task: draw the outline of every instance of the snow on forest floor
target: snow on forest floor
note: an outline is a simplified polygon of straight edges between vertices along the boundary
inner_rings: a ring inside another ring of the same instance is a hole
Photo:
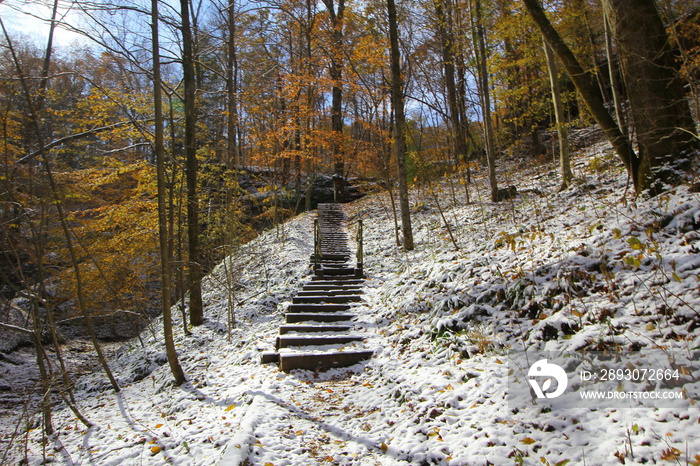
[[[205,284],[206,323],[185,337],[176,316],[176,344],[189,382],[178,388],[172,384],[159,327],[143,333],[144,348],[137,340],[123,347],[110,363],[124,390],[113,394],[102,372],[79,380],[78,407],[95,426],[87,429],[65,408],[56,408],[54,422],[57,434],[43,447],[37,415],[30,424],[36,428],[27,432],[19,414],[0,428],[4,463],[13,464],[26,456],[30,464],[40,464],[44,455],[58,464],[298,465],[335,464],[345,465],[656,464],[698,464],[700,460],[700,408],[687,404],[678,408],[584,407],[560,411],[525,402],[514,409],[508,402],[508,351],[660,350],[697,356],[700,349],[700,195],[685,186],[651,200],[631,198],[626,176],[602,143],[575,158],[576,181],[571,189],[558,193],[558,174],[524,162],[511,170],[520,196],[499,204],[487,202],[483,176],[474,177],[482,195],[472,192],[472,204],[466,205],[463,186],[445,182],[433,185],[459,250],[455,250],[440,212],[427,188],[412,192],[415,251],[403,253],[396,245],[388,195],[372,195],[345,207],[352,223],[363,219],[366,281],[364,301],[355,309],[375,356],[365,364],[321,373],[307,371],[279,372],[275,365],[260,365],[260,352],[272,350],[283,310],[310,275],[313,212],[302,215],[246,245],[208,277]],[[234,299],[236,326],[228,333],[229,299]],[[18,425],[11,448],[4,451]],[[697,395],[698,384],[686,386]]]

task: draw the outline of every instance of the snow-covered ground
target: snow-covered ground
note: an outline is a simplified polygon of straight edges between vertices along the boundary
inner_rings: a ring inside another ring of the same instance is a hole
[[[124,390],[115,395],[100,372],[80,380],[77,406],[95,426],[88,429],[66,408],[55,409],[56,434],[48,445],[40,445],[41,431],[19,429],[4,461],[12,465],[26,455],[30,464],[40,464],[44,456],[58,464],[308,465],[325,464],[355,465],[646,464],[700,464],[700,408],[689,400],[674,408],[635,407],[629,400],[607,409],[590,403],[564,410],[507,397],[511,351],[583,352],[613,350],[656,351],[697,360],[700,349],[700,195],[685,186],[651,200],[632,198],[625,175],[602,143],[575,158],[576,184],[570,189],[557,194],[558,178],[554,169],[522,162],[509,173],[520,194],[516,199],[498,204],[488,202],[483,177],[477,176],[468,206],[459,182],[435,184],[444,214],[458,246],[456,250],[428,188],[413,191],[415,251],[403,253],[396,245],[388,195],[373,195],[345,207],[352,223],[363,219],[366,280],[364,302],[356,309],[368,346],[376,351],[374,359],[350,368],[318,373],[298,370],[288,375],[260,362],[260,353],[271,349],[286,306],[310,275],[308,263],[313,241],[311,212],[291,220],[279,231],[266,232],[214,271],[205,284],[206,324],[186,337],[176,321],[177,346],[189,383],[173,387],[158,327],[143,334],[145,348],[137,340],[121,349],[111,364]],[[18,415],[1,428],[3,451],[16,427]],[[236,326],[228,335],[229,299],[234,299]],[[698,383],[686,383],[689,395],[698,397]],[[683,375],[697,381],[698,372]]]

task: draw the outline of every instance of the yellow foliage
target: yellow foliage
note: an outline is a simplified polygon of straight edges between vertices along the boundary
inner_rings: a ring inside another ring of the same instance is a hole
[[[155,197],[155,174],[153,168],[145,164],[135,164],[113,169],[89,169],[62,174],[61,181],[69,196],[67,204],[73,212],[72,228],[78,240],[82,276],[89,308],[91,312],[121,309],[133,310],[142,307],[142,300],[153,299],[157,293],[156,281],[158,272],[157,201]],[[69,268],[60,272],[57,277],[63,285],[59,288],[62,299],[69,299],[76,294],[75,273]],[[68,263],[67,253],[63,245],[64,239],[56,224],[52,237],[56,238],[51,250],[60,251],[61,262]]]

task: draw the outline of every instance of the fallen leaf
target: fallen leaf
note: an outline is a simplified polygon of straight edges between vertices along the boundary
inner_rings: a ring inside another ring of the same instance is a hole
[[[236,403],[229,405],[225,410],[226,412],[227,410],[227,412],[232,410],[233,408],[234,410],[235,404]]]
[[[152,455],[156,455],[157,454],[161,451],[161,447],[156,445],[157,446],[152,447],[151,450],[150,449]]]
[[[644,248],[644,246],[639,239],[635,237],[630,237],[627,241],[631,248],[635,250],[640,250]]]
[[[157,429],[163,426],[163,424],[157,424],[155,427],[155,429]]]
[[[527,445],[530,445],[536,442],[536,440],[532,438],[528,437],[524,438],[526,439],[521,440],[521,442]]]
[[[387,452],[388,448],[389,447],[385,444],[387,443],[382,442],[382,444],[380,446],[381,450],[385,453]]]
[[[676,461],[680,458],[681,452],[681,451],[676,448],[673,448],[673,447],[666,450],[663,450],[661,455],[661,459],[667,461]]]

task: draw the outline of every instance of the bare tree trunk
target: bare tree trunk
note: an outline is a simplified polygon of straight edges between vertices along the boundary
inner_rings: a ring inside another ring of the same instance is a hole
[[[482,14],[481,0],[475,0],[474,11],[475,18],[472,27],[472,32],[476,46],[477,63],[479,88],[482,106],[482,116],[484,123],[484,131],[486,146],[488,168],[492,202],[499,202],[498,188],[495,165],[495,147],[494,134],[491,109],[489,78],[487,63],[485,37],[485,33]]]
[[[469,187],[467,186],[471,183],[470,154],[470,148],[475,149],[476,145],[469,123],[467,116],[467,72],[465,64],[465,56],[463,47],[453,48],[455,55],[457,78],[457,97],[458,110],[460,117],[460,131],[466,139],[465,145],[466,151],[463,169],[461,175],[465,186],[466,204],[470,203]],[[465,29],[464,21],[461,7],[456,7],[453,12],[454,16],[455,27],[459,30]]]
[[[450,115],[450,125],[451,141],[453,146],[455,165],[466,162],[467,152],[467,143],[458,102],[456,71],[455,39],[453,28],[452,0],[434,0],[435,9],[438,23],[438,33],[440,37],[445,81],[446,96]]]
[[[45,94],[48,83],[51,60],[53,49],[53,40],[56,26],[56,22],[59,0],[55,0],[52,9],[52,15],[49,27],[49,31],[47,45],[45,52],[44,60],[42,66],[42,72],[36,106],[38,110],[42,108],[44,103]]]
[[[559,142],[560,160],[560,170],[562,179],[561,190],[568,188],[573,178],[573,174],[571,170],[570,159],[568,135],[568,131],[561,97],[557,70],[553,52],[550,46],[544,40],[544,49],[546,57],[551,86],[552,98],[555,111],[555,115]]]
[[[676,59],[674,51],[654,0],[603,0],[602,4],[616,38],[630,104],[632,120],[636,129],[639,157],[633,177],[637,193],[648,189],[652,195],[663,191],[666,185],[675,185],[681,182],[688,169],[697,162],[699,144],[694,135],[695,125],[685,93],[683,81],[676,71]]]
[[[158,218],[160,257],[161,263],[161,304],[163,315],[164,338],[169,365],[177,386],[185,382],[186,378],[179,361],[173,337],[173,331],[171,309],[171,251],[168,238],[168,219],[166,201],[165,157],[160,64],[158,0],[152,0],[152,37],[153,59],[153,80],[155,131],[155,150],[157,170]]]
[[[240,156],[237,137],[238,129],[238,100],[237,96],[238,80],[238,63],[236,37],[236,33],[235,0],[229,0],[228,7],[228,45],[226,79],[226,83],[228,99],[228,125],[227,148],[228,155],[227,166],[232,169],[240,164]]]
[[[613,100],[617,122],[621,132],[628,138],[629,137],[627,123],[622,106],[622,93],[621,84],[619,80],[617,68],[615,66],[612,45],[612,41],[609,21],[606,14],[604,14],[604,30],[606,54],[608,65],[608,71],[611,84]]]
[[[590,113],[599,125],[634,180],[634,175],[637,171],[639,163],[638,159],[629,140],[620,130],[617,124],[605,108],[604,101],[595,77],[591,72],[584,69],[549,21],[538,0],[521,0],[540,30],[545,40],[551,47],[563,64],[580,94]]]
[[[395,198],[393,190],[393,182],[387,178],[386,183],[387,190],[389,194],[392,209],[394,225],[395,238],[397,246],[401,246],[401,240],[399,232],[400,231],[397,212]]]
[[[44,361],[45,354],[41,339],[42,328],[38,310],[38,304],[35,300],[32,304],[33,337],[36,354],[36,361],[39,369],[41,381],[41,394],[42,418],[42,423],[44,431],[47,436],[51,436],[54,432],[52,422],[51,399],[50,395],[51,391],[51,385]]]
[[[444,214],[444,212],[439,202],[438,196],[430,181],[429,181],[428,185],[428,189],[433,198],[434,201],[437,207],[446,229],[447,229],[450,239],[456,251],[460,249],[453,234],[452,229]]]
[[[406,165],[406,155],[405,121],[403,87],[401,68],[396,8],[394,0],[387,0],[390,44],[391,68],[392,100],[395,116],[395,132],[394,136],[395,142],[394,146],[397,160],[399,193],[399,201],[401,214],[404,250],[409,251],[414,249],[414,244],[411,223],[409,198],[408,193]]]
[[[337,9],[334,4],[334,0],[323,0],[329,14],[331,30],[330,65],[329,72],[332,82],[331,123],[333,157],[334,165],[334,198],[336,202],[344,202],[345,197],[343,142],[343,123],[342,110],[343,88],[342,78],[344,65],[343,35],[345,0],[338,0]]]
[[[169,202],[169,206],[168,210],[169,216],[168,222],[169,256],[173,257],[176,265],[174,273],[175,277],[174,290],[175,301],[181,314],[181,322],[184,335],[190,335],[186,313],[184,308],[185,294],[184,289],[185,289],[183,265],[182,244],[182,225],[183,221],[182,210],[182,205],[184,184],[182,180],[178,180],[178,176],[181,172],[178,168],[177,164],[173,163],[170,177],[169,192],[168,196]],[[172,158],[176,158],[175,149],[177,145],[175,130],[175,120],[172,102],[172,95],[169,95],[169,121]],[[175,219],[177,216],[177,225]]]
[[[203,309],[201,289],[201,266],[199,262],[198,188],[197,183],[197,174],[198,168],[196,134],[196,79],[194,69],[193,40],[190,22],[189,0],[180,0],[182,22],[181,26],[183,53],[182,62],[183,70],[185,120],[185,140],[187,195],[188,270],[190,321],[191,325],[196,326],[203,324]]]

